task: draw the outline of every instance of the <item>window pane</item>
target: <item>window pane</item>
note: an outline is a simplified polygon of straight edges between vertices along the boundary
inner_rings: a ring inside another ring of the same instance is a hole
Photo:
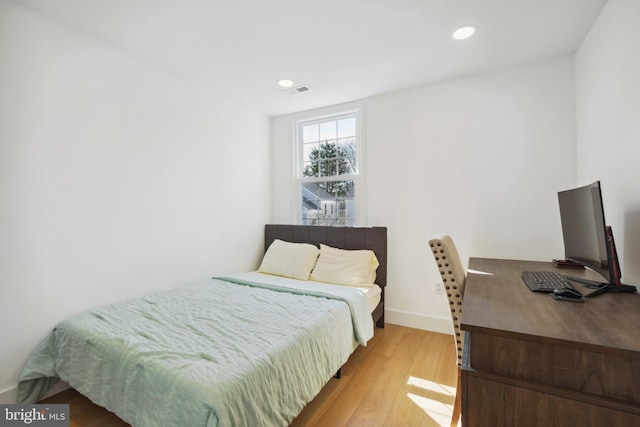
[[[303,162],[307,162],[312,160],[312,155],[313,153],[318,151],[319,149],[319,144],[317,143],[312,143],[308,144],[304,144],[303,147]]]
[[[356,121],[355,116],[345,118],[337,121],[338,134],[338,138],[344,138],[355,137],[356,133]]]
[[[317,162],[304,162],[303,165],[303,176],[306,177],[317,177],[318,175],[317,176],[318,171]]]
[[[355,186],[353,181],[335,181],[323,182],[303,183],[302,188],[302,223],[308,225],[321,225],[346,226],[355,224],[355,202],[354,198],[355,190]]]
[[[349,138],[345,140],[340,141],[338,145],[339,165],[339,174],[350,174],[357,173],[356,156],[356,148],[354,140]]]
[[[319,124],[320,130],[319,141],[335,140],[337,137],[337,122],[334,120],[326,122]]]
[[[327,176],[327,168],[326,161],[322,160],[321,160],[316,164],[318,164],[317,169],[318,169],[317,174],[317,176],[321,177],[323,176]]]
[[[319,128],[318,124],[314,124],[310,125],[306,125],[302,127],[303,139],[303,143],[307,143],[320,141],[319,140]]]

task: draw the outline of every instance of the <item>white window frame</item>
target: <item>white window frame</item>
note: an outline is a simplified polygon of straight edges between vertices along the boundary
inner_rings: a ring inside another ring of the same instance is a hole
[[[366,192],[365,183],[365,174],[366,166],[364,161],[365,157],[364,110],[362,106],[342,108],[326,114],[310,116],[296,120],[293,124],[294,168],[294,193],[293,198],[295,207],[294,212],[294,224],[302,224],[302,182],[312,182],[317,179],[303,177],[303,150],[302,127],[308,124],[339,118],[349,115],[356,115],[356,157],[357,173],[353,174],[336,176],[336,178],[322,177],[326,180],[353,180],[355,188],[355,193],[354,197],[356,218],[354,226],[365,226],[366,222],[365,196]]]

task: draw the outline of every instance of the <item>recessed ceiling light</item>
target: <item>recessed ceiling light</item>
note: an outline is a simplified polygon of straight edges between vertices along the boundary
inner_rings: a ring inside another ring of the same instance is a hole
[[[459,28],[453,32],[452,37],[457,40],[462,40],[466,39],[470,37],[476,32],[476,27],[472,26],[467,25],[469,26],[464,26]]]
[[[278,85],[281,87],[286,88],[292,87],[294,83],[293,82],[292,80],[288,79],[281,79],[278,81]]]

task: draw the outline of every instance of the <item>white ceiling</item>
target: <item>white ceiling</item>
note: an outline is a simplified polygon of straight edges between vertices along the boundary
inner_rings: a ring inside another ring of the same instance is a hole
[[[271,116],[347,102],[387,92],[441,80],[574,53],[607,0],[203,0],[15,0],[62,23],[91,35],[174,74]],[[291,79],[298,85],[307,84],[313,91],[290,96],[284,94],[275,82],[284,77]],[[478,29],[476,36],[463,42],[451,39],[452,30],[463,24],[474,24]]]

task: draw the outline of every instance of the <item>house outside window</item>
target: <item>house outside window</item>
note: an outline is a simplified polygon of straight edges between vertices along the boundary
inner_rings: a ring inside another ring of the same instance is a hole
[[[298,200],[298,217],[301,224],[308,225],[353,226],[362,224],[365,220],[361,207],[364,192],[362,188],[362,141],[360,129],[360,110],[353,110],[339,114],[297,122],[296,129]]]

